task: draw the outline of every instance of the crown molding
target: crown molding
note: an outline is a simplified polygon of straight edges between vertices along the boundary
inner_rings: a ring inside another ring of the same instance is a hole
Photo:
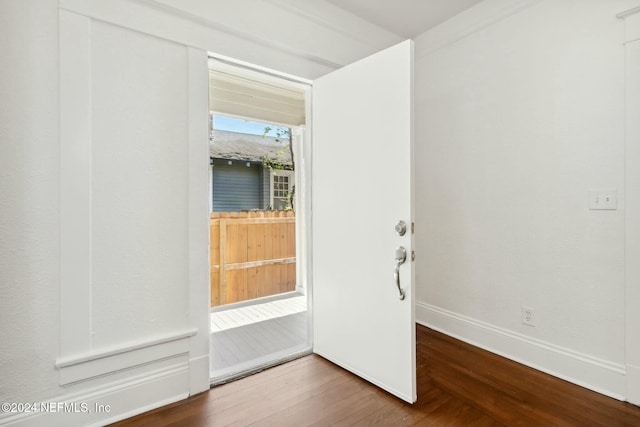
[[[249,32],[238,29],[231,25],[214,20],[209,17],[196,14],[183,9],[166,4],[158,0],[134,0],[140,3],[193,22],[247,41],[270,48],[278,50],[288,54],[300,57],[312,62],[334,69],[340,68],[342,65],[327,59],[309,53],[280,42],[253,34]]]
[[[625,19],[630,16],[640,13],[640,6],[636,6],[638,7],[635,7],[619,13],[616,16],[616,18],[621,19]]]
[[[215,4],[202,0],[188,4],[173,0],[133,0],[140,3],[252,43],[270,48],[314,63],[331,70],[336,69],[402,41],[401,37],[325,1],[303,2],[291,0],[265,0],[255,3],[254,16],[242,18],[242,11],[238,3],[233,7],[227,6],[216,11]],[[291,23],[295,23],[294,27],[307,27],[310,31],[306,34],[299,34],[292,28]],[[265,24],[265,20],[280,21],[279,25]]]
[[[616,14],[616,18],[621,21],[621,22],[624,27],[624,45],[632,44],[637,44],[640,40],[640,4],[638,6],[631,8]]]
[[[356,15],[344,10],[325,1],[319,2],[301,2],[298,0],[264,0],[272,5],[288,12],[294,14],[307,21],[312,22],[333,32],[355,41],[371,47],[374,51],[382,49],[381,46],[386,47],[402,42],[404,38],[396,34],[378,26]]]
[[[486,0],[431,29],[416,38],[416,50],[415,54],[418,59],[451,44],[500,21],[507,18],[540,2],[542,0]]]
[[[312,43],[293,44],[267,35],[234,25],[229,16],[214,16],[180,7],[167,0],[59,0],[59,10],[125,28],[177,43],[273,69],[297,76],[312,79],[344,66],[347,62],[334,54],[326,47],[322,50]],[[349,43],[351,55],[359,55],[362,48]],[[207,5],[206,0],[202,0],[202,4]],[[367,56],[365,51],[361,56]]]

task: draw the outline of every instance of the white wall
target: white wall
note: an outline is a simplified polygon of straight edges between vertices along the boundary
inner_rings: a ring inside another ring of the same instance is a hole
[[[314,25],[309,37],[292,39],[292,28],[254,27],[242,3],[218,15],[203,1],[3,0],[0,4],[1,51],[0,84],[0,367],[3,376],[0,401],[19,402],[39,400],[106,403],[115,406],[109,414],[0,415],[0,424],[66,425],[121,418],[201,390],[208,349],[203,336],[207,299],[188,285],[207,281],[197,262],[206,249],[199,238],[198,189],[206,181],[206,148],[202,176],[184,169],[198,162],[199,131],[206,135],[206,111],[198,118],[198,81],[207,77],[196,65],[207,50],[311,79],[395,43],[399,38],[318,2],[261,1],[261,19],[268,21]],[[471,26],[472,12],[453,22],[466,37],[445,46],[446,25],[424,35],[417,42],[417,231],[418,315],[425,323],[613,395],[624,396],[624,287],[622,268],[624,241],[623,67],[622,26],[612,15],[637,4],[637,0],[524,1],[499,8],[506,18],[486,27],[492,0],[476,10],[483,20]],[[155,131],[152,121],[168,120],[181,147],[172,146],[165,131],[160,136],[154,163],[137,168],[128,161],[143,158],[145,146],[154,146],[146,132],[134,147],[125,144],[136,140],[136,115],[141,129]],[[618,211],[586,211],[586,190],[610,186],[618,189]],[[174,198],[189,203],[143,224],[139,194],[147,194],[154,209]],[[147,247],[157,238],[154,229],[169,227],[175,232],[160,244],[164,258],[184,257],[169,266],[154,259]],[[89,264],[73,262],[87,255],[92,247],[97,277],[95,293],[81,279]],[[176,60],[184,66],[170,69],[148,82],[138,72]],[[520,304],[536,309],[536,329],[520,325]],[[174,178],[165,192],[151,178],[162,167]],[[132,267],[115,248],[119,237],[140,265]],[[157,289],[148,281],[156,267],[169,274]],[[119,224],[145,242],[136,248],[129,234],[108,233]],[[157,91],[167,77],[171,89],[188,90],[188,96]],[[153,89],[148,111],[139,85],[148,83]],[[115,175],[110,183],[107,165],[114,162]],[[146,48],[162,50],[159,57],[146,54]],[[118,152],[103,149],[114,139]],[[110,94],[122,97],[122,111]],[[113,209],[113,216],[101,216],[102,209]],[[207,193],[203,191],[202,208],[207,211]],[[91,79],[104,84],[92,91]],[[84,151],[90,140],[96,151]]]
[[[0,40],[2,54],[0,68],[0,252],[0,366],[1,377],[0,400],[9,402],[45,398],[57,392],[57,374],[53,364],[58,351],[59,335],[58,319],[59,277],[59,177],[58,108],[58,78],[57,9],[55,0],[26,1],[3,1],[0,7],[0,26],[3,36]]]
[[[556,0],[508,2],[489,0],[416,39],[416,91],[417,245],[418,320],[455,336],[617,398],[625,398],[625,287],[624,266],[625,222],[624,67],[623,22],[615,18],[616,13],[637,5],[638,1]],[[617,189],[618,209],[609,211],[587,210],[587,192],[591,189]],[[535,328],[521,324],[521,305],[535,309]]]
[[[208,223],[206,51],[210,51],[310,79],[400,41],[398,37],[324,3],[271,0],[263,2],[216,2],[217,10],[204,1],[85,0],[2,0],[0,7],[2,62],[0,69],[0,271],[0,371],[3,375],[0,402],[57,401],[111,405],[110,413],[0,414],[0,424],[41,425],[82,425],[119,419],[191,395],[208,387],[208,281],[207,255]],[[246,13],[249,5],[259,4],[255,16]],[[257,27],[256,22],[277,23]]]

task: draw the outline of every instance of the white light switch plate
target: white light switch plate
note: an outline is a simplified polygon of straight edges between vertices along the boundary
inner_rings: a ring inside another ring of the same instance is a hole
[[[588,205],[590,210],[613,210],[617,209],[617,190],[613,189],[607,190],[588,190]]]

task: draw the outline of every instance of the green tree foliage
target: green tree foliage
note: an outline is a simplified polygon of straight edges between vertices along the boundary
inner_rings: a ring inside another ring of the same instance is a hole
[[[266,137],[273,129],[276,134],[276,142],[285,139],[288,141],[287,146],[277,152],[264,154],[263,165],[270,170],[290,170],[295,171],[295,164],[293,148],[292,132],[290,128],[282,127],[276,127],[275,129],[267,125],[264,129],[263,137]],[[295,184],[287,194],[287,205],[285,210],[293,210],[294,208]],[[286,165],[283,160],[284,156],[284,152],[287,148],[289,152],[291,161],[291,166]]]

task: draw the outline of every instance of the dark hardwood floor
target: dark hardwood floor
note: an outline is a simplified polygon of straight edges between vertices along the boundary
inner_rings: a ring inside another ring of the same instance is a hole
[[[349,426],[640,426],[640,408],[601,395],[464,343],[424,327],[417,326],[417,341],[418,402],[411,406],[314,354],[234,382],[216,387],[205,393],[115,424],[119,426],[318,426],[338,425]]]

